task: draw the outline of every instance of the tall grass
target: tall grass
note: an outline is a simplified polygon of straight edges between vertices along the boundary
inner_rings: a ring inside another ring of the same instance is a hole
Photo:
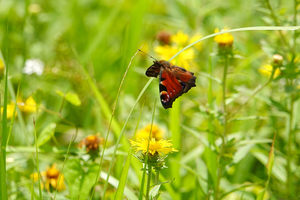
[[[148,198],[167,199],[297,199],[300,194],[298,190],[300,176],[297,171],[299,163],[298,139],[299,127],[299,50],[298,1],[220,1],[151,1],[115,1],[76,0],[72,1],[0,1],[0,52],[8,51],[5,56],[0,55],[5,67],[0,86],[2,112],[1,119],[1,140],[0,179],[1,199],[58,199],[143,199]],[[168,57],[170,62],[178,61],[179,55],[200,45],[193,56],[193,62],[188,70],[194,72],[197,79],[197,86],[176,100],[172,109],[165,110],[159,103],[158,80],[146,77],[145,72],[152,62],[147,56],[137,53],[142,43],[144,51],[157,58],[155,49],[161,45],[155,35],[162,30],[168,32],[173,36],[180,31],[191,36],[199,32],[203,38],[184,46]],[[165,137],[172,140],[173,146],[180,152],[168,155],[165,163],[168,168],[161,171],[152,179],[152,171],[133,158],[129,141],[146,124],[155,124],[166,133]],[[31,174],[36,171],[46,171],[55,162],[61,173],[58,180],[65,178],[67,189],[62,191],[52,186],[48,189],[42,187],[46,182],[39,177],[40,183],[32,183]],[[212,40],[216,35],[229,33],[235,36],[232,57],[218,56],[217,44]],[[89,135],[95,135],[104,140],[95,155],[79,147],[80,142]],[[38,58],[46,64],[42,75],[22,73],[26,60]],[[21,105],[29,106],[27,100],[40,92],[44,94],[35,99],[36,112],[28,112]],[[57,90],[64,94],[71,93],[80,99],[81,105],[77,105],[58,95]],[[265,63],[273,66],[266,78],[260,74],[259,70]],[[284,57],[276,69],[273,58],[274,53]],[[215,33],[213,29],[225,27],[231,29]],[[39,123],[32,125],[32,117]],[[52,123],[56,127],[46,131]],[[282,72],[278,76],[277,68]]]

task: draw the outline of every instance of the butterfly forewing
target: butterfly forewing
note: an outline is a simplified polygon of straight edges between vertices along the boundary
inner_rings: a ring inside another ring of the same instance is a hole
[[[159,75],[161,68],[161,67],[156,60],[155,62],[154,60],[154,64],[149,67],[146,72],[146,76],[151,77],[157,77]]]

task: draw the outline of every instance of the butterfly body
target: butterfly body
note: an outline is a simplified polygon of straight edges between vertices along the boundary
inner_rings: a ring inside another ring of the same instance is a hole
[[[147,69],[146,74],[149,77],[156,77],[156,79],[159,74],[159,87],[161,102],[163,106],[165,109],[170,108],[172,108],[172,105],[176,98],[180,96],[184,93],[188,92],[191,88],[196,86],[195,83],[196,77],[195,77],[193,72],[190,72],[183,68],[176,66],[175,66],[168,62],[163,60],[159,60],[161,61],[154,61],[154,64]]]

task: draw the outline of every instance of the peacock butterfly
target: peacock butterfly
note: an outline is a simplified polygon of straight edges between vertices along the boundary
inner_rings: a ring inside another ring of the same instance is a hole
[[[184,93],[187,93],[191,88],[196,86],[195,83],[196,78],[193,72],[188,71],[184,68],[172,65],[170,62],[163,60],[155,60],[153,65],[148,68],[146,72],[146,76],[151,77],[155,77],[156,79],[159,74],[159,86],[161,103],[165,109],[172,108],[172,105],[175,100]]]

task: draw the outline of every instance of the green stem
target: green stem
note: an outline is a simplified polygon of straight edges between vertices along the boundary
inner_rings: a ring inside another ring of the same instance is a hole
[[[220,195],[221,197],[220,190],[220,182],[222,175],[223,169],[223,165],[221,164],[220,163],[225,151],[226,142],[227,128],[227,118],[226,99],[226,87],[227,71],[229,63],[229,59],[228,55],[226,55],[224,56],[225,62],[224,71],[222,83],[222,97],[223,115],[223,132],[221,136],[222,138],[222,142],[219,156],[218,157],[218,161],[217,180],[217,185],[215,195],[215,200],[219,199]]]
[[[294,106],[294,100],[293,93],[291,93],[290,98],[289,107],[290,105],[289,111],[288,130],[288,143],[287,148],[288,146],[287,153],[287,164],[286,168],[287,172],[287,181],[286,188],[288,193],[287,195],[287,199],[290,199],[294,193],[294,189],[292,181],[291,163],[293,156],[292,150],[293,140],[294,127],[293,126],[293,118],[294,114],[293,110]],[[290,80],[289,83],[292,84],[292,81],[294,80]]]
[[[159,181],[159,172],[161,171],[157,170],[155,176],[155,183],[156,185]],[[157,200],[156,196],[154,199],[155,200]]]
[[[147,185],[146,196],[146,200],[149,200],[149,195],[151,183],[152,169],[152,165],[150,164],[148,164],[147,169],[148,167],[147,171],[148,169],[148,174]]]

